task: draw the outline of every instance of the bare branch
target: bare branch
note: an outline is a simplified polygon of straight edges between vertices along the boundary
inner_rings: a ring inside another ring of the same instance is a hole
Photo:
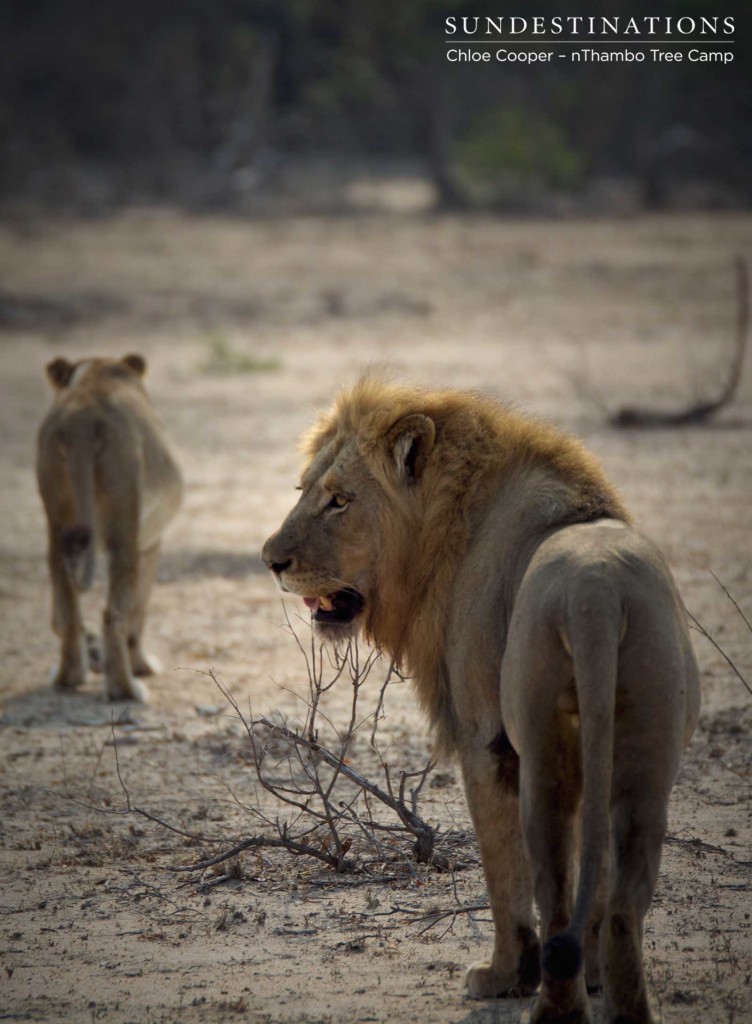
[[[383,716],[384,700],[386,690],[391,680],[394,675],[399,675],[395,667],[395,660],[391,659],[389,666],[384,682],[381,688],[373,718],[373,725],[370,740],[371,747],[375,747],[376,734],[380,720]]]
[[[665,413],[638,407],[624,407],[610,417],[610,423],[619,427],[685,426],[702,422],[730,403],[735,397],[741,378],[748,341],[750,316],[749,307],[749,273],[746,258],[739,256],[735,262],[737,289],[737,322],[734,351],[727,380],[717,398],[698,402],[683,410]]]
[[[336,867],[337,863],[335,858],[324,849],[299,842],[288,836],[277,838],[261,835],[248,838],[237,844],[227,851],[214,857],[189,865],[170,865],[167,869],[176,872],[191,872],[202,871],[225,861],[248,849],[256,849],[264,847],[284,849],[297,855],[306,855],[323,861],[330,866]]]
[[[434,764],[430,761],[420,770],[399,770],[399,783],[395,786],[391,768],[376,745],[376,727],[383,714],[384,695],[390,680],[401,673],[391,663],[373,711],[363,714],[359,706],[363,685],[381,656],[375,649],[363,657],[355,639],[339,650],[324,650],[311,630],[310,646],[300,640],[285,607],[285,622],[304,658],[308,679],[306,720],[296,727],[277,712],[255,717],[250,706],[246,715],[235,697],[214,670],[197,670],[211,678],[242,726],[248,746],[242,751],[254,774],[253,800],[240,800],[231,787],[225,784],[233,803],[250,815],[258,830],[246,837],[209,836],[186,830],[134,804],[123,777],[113,721],[112,734],[116,772],[126,806],[103,813],[138,815],[193,843],[220,847],[219,852],[188,865],[172,865],[169,870],[182,873],[203,872],[251,850],[277,849],[319,861],[339,873],[365,870],[397,861],[415,877],[415,862],[431,865],[440,870],[453,870],[455,865],[445,852],[468,840],[464,833],[441,833],[422,818],[418,809],[420,795]],[[383,779],[375,782],[353,766],[349,754],[356,734],[373,718],[370,747],[375,751]],[[352,687],[347,722],[339,728],[324,710],[325,697],[335,684]],[[336,738],[333,746],[323,742],[329,731]],[[381,808],[390,812],[385,821],[376,813]],[[368,857],[358,852],[357,842]]]

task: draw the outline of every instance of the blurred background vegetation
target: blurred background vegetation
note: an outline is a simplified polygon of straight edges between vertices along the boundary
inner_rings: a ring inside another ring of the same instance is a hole
[[[0,67],[0,203],[5,208],[25,203],[97,213],[125,203],[167,200],[195,210],[271,211],[276,196],[297,209],[346,206],[359,193],[344,186],[374,176],[421,180],[426,186],[426,205],[445,207],[491,206],[508,210],[613,209],[625,200],[647,207],[748,205],[752,197],[752,61],[744,59],[744,22],[737,13],[737,58],[733,64],[512,64],[450,64],[445,59],[444,20],[447,15],[639,14],[632,2],[537,2],[536,6],[438,0],[11,0],[0,4]],[[678,0],[659,11],[674,16],[722,13],[706,0]]]

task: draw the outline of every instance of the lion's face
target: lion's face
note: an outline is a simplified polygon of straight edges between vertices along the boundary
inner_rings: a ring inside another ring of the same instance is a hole
[[[326,438],[302,476],[301,497],[280,528],[265,544],[261,555],[283,591],[301,596],[310,610],[320,636],[335,641],[353,636],[367,620],[373,619],[379,588],[379,562],[392,545],[397,521],[401,518],[400,495],[413,489],[421,462],[419,450],[425,453],[433,444],[433,424],[425,416],[403,418],[365,457],[357,436]]]
[[[302,597],[312,613],[313,619],[321,633],[333,639],[344,638],[357,630],[373,587],[373,559],[377,544],[378,522],[375,513],[378,503],[377,485],[352,439],[335,454],[327,447],[317,456],[302,478],[300,499],[280,528],[264,545],[262,557],[273,572],[282,590]]]

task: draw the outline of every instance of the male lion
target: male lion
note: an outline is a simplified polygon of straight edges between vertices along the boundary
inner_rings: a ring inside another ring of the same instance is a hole
[[[154,577],[162,533],[178,509],[182,496],[182,476],[168,448],[163,426],[153,411],[142,382],[147,364],[140,355],[127,355],[121,360],[94,358],[73,363],[59,358],[47,365],[47,375],[55,390],[54,402],[38,433],[37,478],[48,521],[48,559],[53,592],[53,629],[61,638],[61,659],[54,681],[57,688],[72,689],[84,684],[88,664],[87,639],[81,618],[78,595],[92,584],[97,541],[105,548],[108,558],[108,594],[103,619],[103,667],[108,698],[147,701],[147,687],[133,676],[151,675],[155,670],[141,648],[149,594]]]
[[[340,397],[307,437],[301,497],[277,533],[265,543],[263,557],[284,590],[302,596],[322,637],[340,640],[359,630],[407,666],[444,752],[458,754],[480,847],[495,925],[494,957],[469,969],[466,981],[471,997],[533,993],[541,975],[533,909],[534,893],[541,919],[543,984],[531,1018],[535,1022],[591,1020],[586,985],[603,985],[607,1021],[650,1022],[641,955],[642,925],[656,882],[668,800],[683,748],[695,728],[699,709],[698,677],[682,607],[666,563],[654,545],[633,529],[627,512],[595,459],[573,437],[474,394],[419,390],[368,377]],[[579,873],[573,868],[580,829]]]

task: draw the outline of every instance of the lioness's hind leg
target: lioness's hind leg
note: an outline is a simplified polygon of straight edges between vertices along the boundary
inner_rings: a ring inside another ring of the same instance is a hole
[[[158,544],[147,551],[140,553],[138,565],[138,576],[128,632],[128,646],[132,670],[135,676],[148,676],[159,672],[160,667],[156,658],[147,655],[143,649],[142,638],[147,614],[149,597],[155,577],[160,548]]]
[[[100,674],[104,672],[104,658],[102,646],[102,640],[99,633],[87,626],[85,629],[85,637],[89,668],[94,672]]]
[[[137,575],[137,554],[129,536],[117,544],[112,544],[110,551],[108,597],[103,619],[104,671],[107,695],[110,700],[130,699],[144,702],[148,701],[148,691],[144,684],[135,678],[132,671],[128,643],[128,632],[131,604],[135,590]]]
[[[53,592],[53,614],[52,623],[54,632],[60,636],[61,642],[60,659],[58,667],[53,677],[53,685],[61,689],[76,689],[85,683],[87,668],[87,655],[84,630],[81,618],[78,595],[67,571],[58,538],[50,537],[48,560]]]

